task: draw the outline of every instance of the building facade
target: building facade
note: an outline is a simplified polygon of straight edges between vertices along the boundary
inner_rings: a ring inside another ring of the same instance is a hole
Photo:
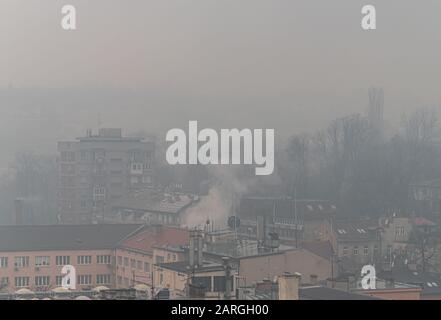
[[[72,265],[75,269],[76,290],[90,290],[97,286],[115,287],[114,269],[115,261],[114,249],[120,240],[129,234],[136,231],[141,225],[127,225],[66,225],[36,226],[0,226],[0,291],[11,293],[23,288],[29,289],[36,292],[48,291],[61,286],[62,276],[61,269],[66,265]]]
[[[152,166],[154,157],[154,143],[144,141],[140,138],[132,137],[122,137],[121,129],[103,128],[95,136],[89,130],[85,137],[81,137],[74,141],[66,141],[58,142],[58,169],[59,173],[58,190],[58,215],[59,223],[89,223],[99,221],[103,219],[106,206],[109,200],[118,198],[132,190],[151,186],[153,182]]]

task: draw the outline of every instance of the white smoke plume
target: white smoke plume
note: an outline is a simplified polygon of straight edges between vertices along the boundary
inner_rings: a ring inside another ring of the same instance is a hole
[[[183,224],[189,227],[205,227],[209,220],[209,228],[220,229],[226,228],[228,216],[233,215],[240,198],[244,194],[254,193],[267,187],[271,188],[280,183],[280,179],[277,174],[267,177],[254,176],[254,168],[238,165],[236,166],[210,166],[210,172],[213,178],[213,181],[207,195],[201,197],[199,201],[193,206],[187,209],[183,217]]]

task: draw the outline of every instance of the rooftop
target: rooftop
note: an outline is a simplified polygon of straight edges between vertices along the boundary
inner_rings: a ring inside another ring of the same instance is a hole
[[[429,179],[431,180],[426,180],[412,183],[410,184],[411,186],[422,187],[428,187],[437,188],[441,188],[441,179]]]
[[[93,135],[91,130],[87,130],[86,136],[82,137],[78,137],[77,140],[84,141],[89,141],[93,140],[98,141],[113,141],[117,140],[136,141],[142,141],[143,139],[144,138],[136,137],[123,137],[122,134],[122,129],[120,128],[100,128],[97,135]]]
[[[303,287],[299,289],[299,294],[300,300],[381,300],[378,298],[369,296],[345,291],[337,289],[321,286],[311,286],[309,287]]]
[[[254,218],[260,215],[269,215],[281,219],[293,219],[297,214],[297,218],[301,220],[310,220],[327,218],[336,214],[337,208],[332,202],[325,200],[295,199],[284,197],[243,197],[240,201],[239,211],[238,214],[240,218]]]
[[[135,210],[153,212],[164,213],[177,214],[189,206],[195,201],[194,197],[184,194],[159,194],[149,189],[134,191],[116,200],[112,206],[116,208],[125,208]]]
[[[144,226],[144,228],[132,236],[126,239],[120,243],[119,247],[139,251],[146,253],[152,253],[154,247],[162,246],[166,245],[173,246],[185,245],[189,243],[189,231],[185,229],[174,227],[159,225],[151,225],[147,226]]]
[[[378,237],[376,230],[378,229],[378,225],[377,221],[364,219],[358,220],[336,220],[333,225],[334,232],[337,236],[338,240],[343,241],[368,241],[377,239]]]
[[[206,250],[207,254],[211,254],[217,256],[225,256],[233,258],[243,258],[252,257],[260,255],[264,255],[279,254],[285,251],[290,250],[294,250],[294,247],[280,244],[279,248],[272,252],[266,249],[266,251],[259,247],[257,240],[240,239],[240,240],[227,241],[223,242],[218,242],[207,244],[207,248]]]
[[[379,276],[385,279],[392,280],[395,282],[399,282],[407,284],[421,287],[422,291],[422,295],[441,294],[441,274],[430,273],[426,272],[417,271],[413,271],[406,268],[395,268],[390,271],[381,272]]]
[[[331,260],[331,258],[334,253],[334,251],[330,242],[331,241],[311,241],[307,242],[303,242],[301,246],[303,248],[319,256],[328,260]]]
[[[55,250],[83,250],[110,249],[115,247],[125,237],[139,229],[142,226],[138,224],[92,224],[90,225],[18,225],[0,226],[0,251],[32,251]]]
[[[224,267],[220,264],[217,263],[203,262],[203,265],[193,269],[189,264],[188,261],[182,261],[178,262],[166,263],[158,264],[159,267],[166,269],[171,270],[182,273],[193,272],[206,272],[223,271]]]

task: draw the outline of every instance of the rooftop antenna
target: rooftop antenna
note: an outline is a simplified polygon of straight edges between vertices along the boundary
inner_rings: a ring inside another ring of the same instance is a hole
[[[234,219],[235,238],[235,242],[237,243],[238,236],[237,229],[237,213],[235,209],[235,195],[233,191],[232,193],[232,208],[234,215],[235,218]]]
[[[296,249],[298,246],[298,221],[297,217],[296,202],[296,187],[294,184],[294,206],[295,224],[295,243]]]

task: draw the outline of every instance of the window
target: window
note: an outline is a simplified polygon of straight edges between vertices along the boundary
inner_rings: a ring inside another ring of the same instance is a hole
[[[155,257],[156,259],[156,263],[163,263],[164,261],[164,257],[162,256],[157,256]]]
[[[395,229],[395,234],[396,238],[399,238],[404,236],[405,234],[405,232],[404,227],[399,227],[398,225]]]
[[[17,267],[28,267],[29,265],[29,256],[18,256],[14,258],[14,266]]]
[[[92,275],[78,275],[77,280],[78,284],[81,285],[88,285],[92,284]]]
[[[124,285],[125,287],[129,287],[129,278],[125,277],[124,278]]]
[[[365,256],[367,256],[369,253],[369,249],[366,245],[364,248],[364,252],[363,250]]]
[[[66,162],[73,162],[75,159],[75,153],[72,151],[62,151],[61,154],[61,161]]]
[[[138,270],[142,270],[142,261],[139,261],[138,259],[137,264],[137,268]]]
[[[211,291],[211,277],[207,276],[209,277],[193,277],[192,280],[192,284],[198,285],[202,287],[203,290],[207,292]]]
[[[129,261],[128,257],[124,257],[124,266],[127,267],[129,266]]]
[[[122,285],[122,276],[117,276],[117,283],[118,285]]]
[[[121,266],[122,264],[122,257],[120,256],[117,257],[118,265]]]
[[[109,274],[100,274],[96,275],[96,283],[99,284],[110,284],[111,282],[111,275]]]
[[[130,263],[131,267],[131,268],[135,268],[136,266],[136,260],[135,259],[131,259]]]
[[[50,257],[48,256],[38,256],[36,257],[35,258],[35,266],[38,267],[42,266],[46,266],[50,265]]]
[[[150,267],[149,263],[145,262],[144,263],[144,272],[150,272]]]
[[[346,247],[343,247],[343,254],[344,256],[348,254],[348,247],[344,246]]]
[[[171,259],[171,255],[169,252],[167,255],[167,261],[170,261]]]
[[[392,255],[392,245],[388,245],[387,248],[387,253],[389,256]]]
[[[7,277],[1,277],[0,280],[0,287],[5,287],[9,286],[9,278]]]
[[[69,265],[70,263],[70,256],[56,256],[56,265],[59,266]]]
[[[7,268],[8,266],[8,257],[0,257],[0,268]]]
[[[376,244],[374,247],[374,255],[377,256],[378,254],[378,247]]]
[[[214,292],[224,292],[225,290],[225,276],[214,276]],[[233,277],[231,277],[230,280],[230,284],[233,283]]]
[[[151,168],[151,163],[149,162],[147,162],[143,164],[143,169],[145,169],[146,170]]]
[[[93,192],[93,200],[96,201],[101,201],[105,199],[105,187],[103,186],[95,186]]]
[[[97,255],[97,263],[100,264],[110,264],[111,262],[111,256],[109,255]]]
[[[354,247],[353,251],[353,255],[358,255],[359,251],[357,246],[355,247]]]
[[[50,277],[48,276],[36,276],[35,279],[35,286],[48,286],[50,283]]]
[[[77,264],[81,265],[85,265],[93,263],[92,262],[92,256],[88,255],[82,255],[77,257]]]
[[[63,276],[56,276],[55,282],[56,286],[61,286],[62,284],[62,282]]]
[[[15,286],[16,288],[23,287],[28,287],[29,285],[29,277],[15,277]]]

